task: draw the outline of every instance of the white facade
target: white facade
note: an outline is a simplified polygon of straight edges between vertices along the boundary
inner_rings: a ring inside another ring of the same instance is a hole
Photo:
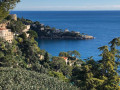
[[[67,30],[66,28],[64,32],[69,32],[68,28]]]
[[[1,38],[9,42],[10,43],[12,43],[14,37],[13,34],[10,29],[0,29],[0,38]]]
[[[30,25],[24,25],[27,27],[21,32],[25,32],[29,31],[30,27]]]
[[[30,25],[25,25],[26,27],[22,32],[26,33],[26,36],[29,37],[29,34],[27,33],[29,30],[30,29]]]
[[[45,30],[44,27],[39,29],[42,31]]]

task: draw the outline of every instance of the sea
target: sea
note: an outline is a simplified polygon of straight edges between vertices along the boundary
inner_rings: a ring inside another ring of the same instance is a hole
[[[65,52],[75,50],[79,51],[81,55],[81,59],[85,59],[90,57],[93,56],[93,59],[97,60],[101,59],[99,55],[101,54],[101,53],[98,48],[105,45],[109,45],[108,44],[113,38],[120,37],[120,11],[12,11],[9,13],[14,14],[18,14],[16,15],[20,18],[23,17],[27,19],[29,19],[33,21],[38,21],[43,24],[48,25],[51,27],[56,27],[54,28],[65,30],[65,29],[69,29],[69,31],[75,31],[93,36],[95,37],[95,39],[89,40],[37,40],[39,45],[40,49],[43,49],[50,53],[53,56],[58,56],[59,54],[59,52]]]

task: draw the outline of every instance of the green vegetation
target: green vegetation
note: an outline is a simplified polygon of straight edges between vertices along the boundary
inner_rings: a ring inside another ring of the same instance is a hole
[[[61,59],[64,61],[62,58],[58,58],[60,59],[59,62],[54,65],[60,65],[60,67],[57,67],[61,70],[60,72],[56,72],[57,68],[56,70],[53,64],[57,61],[53,61],[57,59],[53,59],[51,62],[50,59],[51,59],[49,53],[44,50],[40,50],[36,41],[35,40],[38,36],[36,32],[31,30],[30,30],[27,32],[23,32],[23,31],[25,28],[25,26],[19,18],[18,21],[13,21],[9,15],[8,17],[3,20],[9,20],[10,23],[8,24],[7,28],[9,28],[13,31],[12,32],[16,34],[12,43],[9,43],[2,39],[0,39],[0,78],[1,76],[0,83],[0,89],[29,89],[40,89],[59,90],[63,89],[66,90],[73,90],[73,89],[77,90],[78,88],[70,84],[69,79],[65,76],[70,76],[71,74],[72,69],[68,66],[65,64],[64,63],[62,70],[61,68],[62,62],[60,61]],[[29,34],[28,38],[27,35],[27,34]],[[38,23],[36,22],[36,24],[40,24]],[[8,82],[7,83],[7,84],[4,83]],[[42,59],[40,58],[43,57]],[[16,72],[17,71],[19,72]],[[33,73],[35,74],[32,74]]]
[[[76,85],[80,87],[81,87],[81,85],[83,90],[86,89],[95,90],[93,89],[102,90],[118,90],[120,89],[119,84],[119,78],[117,70],[116,66],[117,68],[119,61],[120,60],[115,58],[117,54],[118,57],[118,51],[115,47],[115,46],[119,46],[120,44],[120,38],[116,38],[114,39],[110,42],[111,46],[110,45],[110,49],[109,51],[108,46],[104,46],[99,48],[102,52],[102,54],[100,56],[103,58],[101,59],[102,60],[96,61],[91,58],[88,59],[85,64],[84,63],[81,67],[77,67],[73,69],[72,81],[75,82]]]
[[[16,5],[16,3],[20,2],[20,0],[0,0],[0,22],[6,17],[8,16],[9,12],[9,10],[13,9]]]
[[[33,37],[34,38],[38,38],[38,34],[34,31],[32,30],[30,30],[26,33],[30,34],[31,39]]]
[[[77,90],[79,89],[69,84],[57,79],[53,77],[51,77],[45,74],[41,74],[33,71],[28,71],[23,69],[19,69],[5,68],[0,68],[0,90]],[[64,76],[63,77],[64,79]]]
[[[0,39],[0,89],[5,90],[59,90],[120,90],[120,86],[119,85],[120,81],[119,76],[119,70],[118,68],[120,64],[120,60],[119,49],[115,48],[120,46],[120,38],[116,38],[109,42],[110,46],[111,47],[105,46],[103,46],[98,49],[103,53],[100,54],[101,58],[101,60],[95,60],[91,57],[90,57],[85,60],[81,60],[80,58],[80,54],[77,50],[65,52],[60,52],[59,57],[55,56],[51,58],[50,54],[44,50],[41,50],[38,46],[37,41],[35,41],[35,38],[42,36],[52,37],[53,34],[56,33],[55,35],[62,36],[78,36],[81,34],[78,34],[72,31],[73,32],[67,32],[69,31],[64,32],[60,31],[61,32],[56,32],[56,29],[51,27],[40,24],[40,22],[33,22],[30,20],[22,18],[18,18],[18,21],[16,21],[12,20],[10,16],[6,17],[8,15],[9,9],[12,9],[19,0],[0,0],[0,22],[4,17],[6,22],[8,19],[10,23],[7,27],[11,29],[14,33],[19,35],[15,35],[14,40],[11,44],[2,39]],[[31,25],[31,29],[27,32],[23,32],[24,28],[25,30],[25,25]],[[42,31],[41,28],[45,28]],[[26,35],[29,34],[29,36]]]
[[[84,39],[92,39],[95,37],[86,37],[85,35],[81,34],[80,33],[80,32],[71,31],[67,30],[66,32],[66,30],[56,29],[55,27],[51,27],[47,25],[41,24],[40,22],[36,21],[34,22],[30,20],[26,19],[25,20],[22,16],[21,20],[19,17],[18,20],[20,20],[24,23],[22,24],[31,25],[31,30],[33,30],[37,32],[39,39],[79,39],[77,40]]]
[[[10,19],[11,21],[9,25],[8,24],[7,28],[11,29],[12,32],[23,33],[21,32],[25,29],[25,25],[19,20],[15,21]]]
[[[59,55],[61,57],[69,57],[69,54],[66,52],[60,52]]]
[[[59,56],[50,58],[50,57],[49,53],[44,50],[40,50],[37,43],[37,42],[33,39],[37,37],[37,34],[33,31],[30,30],[28,33],[29,33],[29,37],[26,37],[26,34],[21,32],[20,35],[16,36],[12,44],[9,43],[1,39],[0,40],[0,65],[1,69],[0,70],[1,80],[0,85],[2,89],[10,88],[11,87],[14,89],[22,89],[26,88],[28,89],[32,87],[34,89],[38,88],[41,89],[46,89],[53,90],[57,88],[61,89],[61,87],[65,90],[70,90],[77,89],[76,87],[81,90],[119,90],[119,77],[118,73],[119,59],[119,50],[115,48],[117,47],[115,46],[120,46],[120,38],[116,38],[112,40],[109,44],[110,44],[110,47],[106,46],[103,46],[99,48],[102,52],[100,56],[102,57],[102,59],[97,61],[92,59],[92,57],[89,58],[85,60],[81,60],[80,57],[80,53],[75,50],[73,51],[64,52],[60,52]],[[43,60],[39,57],[44,56]],[[9,84],[5,84],[6,81]],[[67,58],[67,64],[66,62],[65,58],[66,60]],[[34,73],[34,74],[31,73],[35,72]],[[31,77],[35,76],[34,77],[34,78]],[[10,68],[12,69],[7,69]]]

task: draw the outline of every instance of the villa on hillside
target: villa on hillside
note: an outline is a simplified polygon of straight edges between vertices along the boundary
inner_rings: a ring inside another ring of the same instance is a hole
[[[9,25],[10,21],[7,21],[0,23],[0,38],[10,43],[12,43],[13,40],[15,35],[19,35],[19,33],[15,33],[11,32],[11,29],[9,29],[5,28]],[[22,32],[26,33],[26,36],[29,37],[29,34],[27,33],[30,29],[30,25],[25,25],[26,27]],[[16,21],[17,21],[17,15],[15,14],[11,14],[11,18]]]
[[[40,60],[44,60],[44,55],[39,54],[38,56]]]
[[[28,38],[29,36],[29,34],[27,33],[30,29],[30,25],[24,25],[27,27],[21,32],[24,32],[25,33]]]
[[[1,38],[6,41],[10,43],[12,43],[13,39],[14,39],[14,35],[19,35],[19,33],[15,33],[11,32],[11,29],[8,29],[6,28],[9,23],[10,22],[4,22],[6,23],[1,23],[0,26],[0,38]],[[26,35],[28,38],[29,36],[30,35],[26,33],[29,31],[30,27],[30,25],[26,25],[26,28],[22,31],[27,34]],[[16,17],[17,19],[16,15],[12,15],[15,16],[13,19],[17,20]]]
[[[12,43],[14,37],[13,34],[10,29],[8,29],[4,28],[6,29],[0,28],[0,38],[1,38],[9,42],[10,43]]]
[[[8,23],[8,22],[4,23],[1,23],[0,26],[0,38],[5,40],[9,42],[9,43],[13,43],[12,42],[14,38],[14,36],[12,32],[11,33],[11,29],[7,29],[6,27]]]
[[[30,29],[30,25],[25,25],[25,29],[21,31],[23,32],[21,33],[25,33],[28,38],[29,36],[29,34],[27,33]],[[17,32],[14,33],[15,36],[19,36],[21,34]]]
[[[60,57],[63,58],[65,60],[66,66],[68,63],[68,57]]]
[[[46,29],[43,27],[39,29],[42,31]]]
[[[73,66],[78,59],[77,58],[74,60],[72,60],[67,57],[60,57],[63,58],[65,61],[66,65]],[[79,66],[81,66],[80,64]]]
[[[25,33],[29,31],[30,27],[30,25],[24,25],[27,27],[21,32],[25,32]]]

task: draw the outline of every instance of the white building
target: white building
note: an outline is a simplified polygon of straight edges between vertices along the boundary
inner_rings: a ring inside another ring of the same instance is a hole
[[[30,29],[30,25],[25,25],[26,27],[22,32],[26,33],[26,36],[29,37],[29,34],[27,33]]]
[[[30,25],[24,25],[27,27],[21,32],[28,32],[30,28]]]
[[[9,42],[10,43],[12,43],[14,37],[13,34],[10,29],[0,29],[0,38],[1,38]]]
[[[64,32],[69,32],[69,30],[67,29],[65,29]]]
[[[63,58],[65,60],[66,66],[68,63],[68,57],[60,57]]]
[[[43,27],[39,29],[42,31],[46,29]]]

